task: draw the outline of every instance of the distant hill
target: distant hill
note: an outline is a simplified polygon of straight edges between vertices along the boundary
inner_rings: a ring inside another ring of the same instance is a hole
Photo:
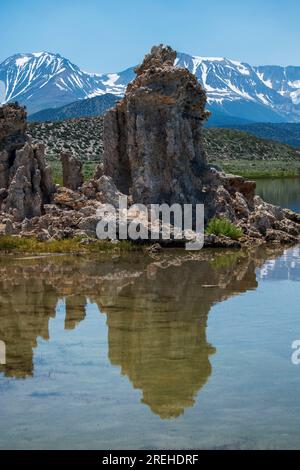
[[[106,110],[114,106],[115,103],[121,98],[115,95],[107,93],[96,97],[79,100],[59,108],[46,109],[30,115],[29,114],[28,121],[60,121],[69,119],[100,116],[105,113]]]
[[[300,151],[290,146],[269,140],[259,138],[243,131],[232,129],[214,128],[204,129],[204,145],[210,161],[234,160],[263,161],[291,161],[295,160],[300,162]]]
[[[300,148],[300,123],[243,123],[226,122],[220,125],[226,127],[228,127],[241,130],[258,137],[263,139],[267,139],[272,140],[295,147]]]
[[[103,117],[86,117],[88,118],[72,119],[63,121],[45,122],[28,122],[28,132],[36,143],[43,143],[45,146],[46,157],[50,160],[58,160],[61,151],[68,151],[78,158],[82,161],[96,161],[100,162],[102,158],[103,148]]]
[[[103,117],[88,117],[86,118],[52,122],[35,122],[29,123],[29,132],[35,141],[44,143],[46,147],[46,153],[49,159],[59,159],[59,153],[63,150],[68,150],[83,161],[100,161],[102,157],[103,147]],[[300,152],[292,147],[275,142],[271,140],[263,140],[254,136],[238,130],[217,128],[208,128],[204,130],[204,144],[208,157],[210,161],[220,161],[225,160],[229,161],[242,160],[246,162],[261,161],[300,161]]]
[[[220,110],[213,106],[207,106],[207,109],[211,112],[211,116],[205,124],[205,127],[209,128],[210,127],[224,127],[237,128],[244,125],[250,124],[254,121],[249,120],[226,113]]]

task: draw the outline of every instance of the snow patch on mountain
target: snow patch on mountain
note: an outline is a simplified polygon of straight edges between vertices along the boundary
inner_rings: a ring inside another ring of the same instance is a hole
[[[257,76],[258,76],[262,83],[264,83],[267,87],[272,89],[272,81],[270,79],[266,80],[264,78],[264,74],[259,72],[257,72]]]
[[[294,104],[296,105],[300,104],[300,86],[299,89],[293,92],[291,92],[291,98]]]
[[[17,59],[16,60],[16,65],[19,67],[21,67],[27,63],[30,59],[30,57],[23,56],[25,57],[21,57]]]

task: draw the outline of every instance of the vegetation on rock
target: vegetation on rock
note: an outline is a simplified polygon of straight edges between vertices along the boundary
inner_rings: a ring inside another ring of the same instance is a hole
[[[206,229],[206,234],[209,235],[214,235],[218,236],[222,235],[230,238],[234,240],[237,240],[243,236],[243,231],[228,220],[224,218],[222,218],[214,217],[214,218],[210,220]]]

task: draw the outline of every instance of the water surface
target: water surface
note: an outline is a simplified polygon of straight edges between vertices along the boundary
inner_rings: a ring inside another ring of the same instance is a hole
[[[6,343],[6,365],[0,366],[0,448],[223,448],[298,447],[300,440],[300,368],[291,364],[291,342],[300,337],[299,289],[300,269],[299,248],[287,250],[257,250],[251,253],[227,252],[204,252],[196,255],[168,254],[158,258],[132,257],[91,259],[55,257],[36,259],[1,259],[0,281],[1,305],[0,339]]]
[[[263,179],[265,178],[256,180],[257,186],[257,193],[265,200],[273,204],[282,206],[283,207],[289,208],[295,211],[300,212],[300,178],[275,178]]]
[[[0,365],[0,449],[151,449],[214,448],[221,449],[300,448],[300,367],[291,362],[293,340],[300,339],[299,281],[300,277],[300,247],[280,248],[262,248],[247,252],[240,251],[204,250],[198,253],[168,251],[160,255],[149,256],[135,255],[91,258],[81,257],[8,257],[0,259],[0,339],[6,346],[6,365]],[[284,181],[282,191],[270,184],[261,182],[258,189],[271,202],[279,193],[284,206],[300,207],[297,185],[288,180],[290,193]]]

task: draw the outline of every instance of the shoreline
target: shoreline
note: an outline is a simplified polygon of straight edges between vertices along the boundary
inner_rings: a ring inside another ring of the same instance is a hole
[[[255,160],[251,162],[243,159],[237,160],[210,160],[208,164],[215,165],[221,168],[224,172],[234,174],[249,179],[300,179],[300,158],[299,162],[283,161],[274,160],[270,161]],[[52,171],[54,183],[62,185],[62,173],[61,164],[59,161],[52,159],[47,159]],[[95,170],[99,162],[89,161],[86,162],[82,161],[84,181],[88,181]],[[274,166],[281,166],[278,170]],[[285,165],[288,169],[283,169]],[[257,166],[257,170],[253,169]]]
[[[17,235],[0,235],[0,255],[5,254],[36,255],[53,255],[86,254],[109,253],[114,254],[134,252],[142,252],[143,248],[141,244],[135,244],[127,240],[115,242],[113,242],[106,240],[94,240],[86,238],[73,238],[57,240],[40,241],[36,238],[32,237],[21,237]]]
[[[182,246],[168,244],[162,245],[157,242],[149,243],[135,242],[128,240],[117,241],[90,239],[80,239],[76,238],[57,240],[40,241],[33,237],[22,237],[15,235],[0,235],[0,256],[14,255],[40,257],[49,256],[56,256],[73,255],[77,256],[86,255],[101,255],[105,254],[118,255],[133,253],[147,255],[155,255],[161,253],[182,253],[190,254],[204,252],[211,250],[213,253],[231,251],[240,252],[258,248],[272,249],[281,247],[283,249],[299,245],[300,241],[294,243],[280,242],[262,242],[258,239],[256,242],[238,241],[226,236],[208,236],[203,248],[199,250],[187,250]]]
[[[294,162],[288,161],[270,160],[266,161],[262,160],[257,160],[249,161],[240,159],[238,160],[215,160],[208,162],[214,165],[216,165],[221,168],[224,172],[238,175],[248,179],[300,179],[300,160]]]

